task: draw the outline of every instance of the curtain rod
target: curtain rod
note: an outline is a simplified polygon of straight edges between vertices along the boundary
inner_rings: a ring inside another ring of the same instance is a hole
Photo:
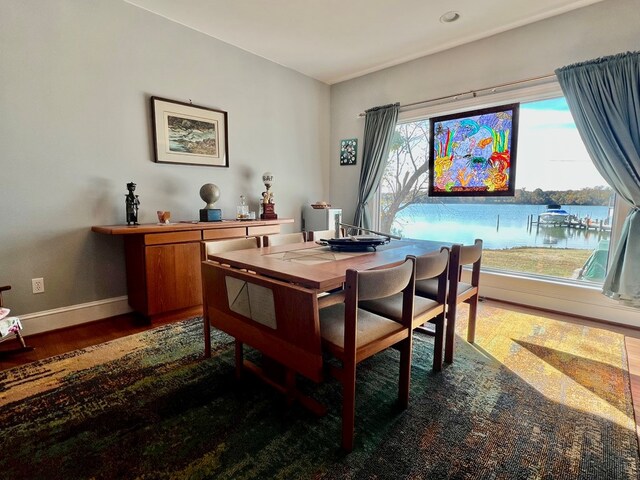
[[[526,83],[543,80],[549,80],[556,77],[555,73],[546,75],[526,79],[497,85],[490,87],[482,88],[435,98],[400,105],[400,110],[405,111],[414,109],[414,107],[433,102],[449,99],[456,99],[461,96],[468,95],[472,95],[472,97],[476,97],[479,92],[490,91],[494,94],[496,89],[514,86]],[[363,112],[358,115],[358,117],[363,117],[367,114]]]

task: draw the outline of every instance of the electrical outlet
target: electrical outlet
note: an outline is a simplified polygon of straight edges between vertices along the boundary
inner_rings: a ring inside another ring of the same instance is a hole
[[[45,290],[44,285],[44,279],[42,278],[36,278],[32,279],[32,290],[34,294],[43,293],[44,293]]]

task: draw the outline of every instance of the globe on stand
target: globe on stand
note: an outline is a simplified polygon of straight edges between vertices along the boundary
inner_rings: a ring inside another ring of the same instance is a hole
[[[204,222],[221,221],[222,219],[222,213],[221,209],[216,209],[214,205],[220,196],[220,191],[218,186],[211,183],[207,183],[202,186],[199,193],[201,198],[206,204],[205,208],[200,209],[200,221]]]
[[[200,189],[199,193],[201,198],[206,204],[205,209],[214,209],[215,207],[214,205],[218,200],[220,196],[220,190],[218,186],[212,183],[208,183],[203,185]]]

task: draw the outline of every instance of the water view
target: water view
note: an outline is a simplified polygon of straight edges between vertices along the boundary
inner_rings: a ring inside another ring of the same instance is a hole
[[[537,222],[537,217],[547,209],[545,205],[499,204],[415,204],[397,214],[394,226],[404,237],[470,244],[476,238],[482,238],[486,249],[502,249],[516,247],[551,247],[593,250],[597,248],[600,240],[609,239],[609,232],[553,226],[534,225],[528,229],[529,216],[533,214],[533,220]],[[569,213],[580,219],[589,218],[595,221],[607,219],[608,206],[570,206],[562,207]]]

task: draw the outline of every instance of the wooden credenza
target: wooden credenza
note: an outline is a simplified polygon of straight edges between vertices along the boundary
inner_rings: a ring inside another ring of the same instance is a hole
[[[92,231],[103,234],[124,236],[128,301],[132,309],[150,319],[168,314],[182,316],[201,313],[202,299],[202,286],[200,268],[200,242],[204,240],[216,240],[266,235],[279,233],[281,224],[293,223],[293,219],[284,218],[275,220],[233,221],[186,223],[177,223],[166,225],[148,224],[133,226],[120,225],[106,226],[93,226]]]

